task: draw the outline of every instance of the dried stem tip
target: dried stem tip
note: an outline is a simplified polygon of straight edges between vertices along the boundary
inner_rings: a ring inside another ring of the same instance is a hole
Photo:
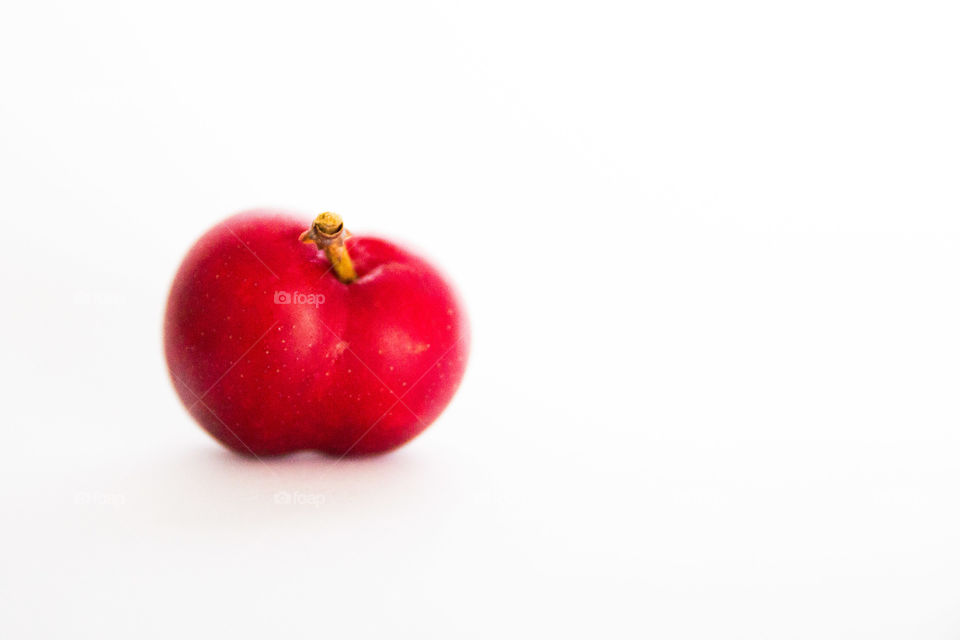
[[[313,228],[323,235],[333,235],[340,231],[343,227],[342,217],[337,214],[332,212],[325,212],[318,215],[313,224]]]
[[[300,236],[301,241],[307,243],[314,243],[319,249],[323,250],[330,262],[337,278],[342,282],[347,284],[356,280],[357,275],[344,242],[350,235],[348,231],[344,229],[342,219],[338,214],[331,212],[325,212],[318,215],[311,227]]]

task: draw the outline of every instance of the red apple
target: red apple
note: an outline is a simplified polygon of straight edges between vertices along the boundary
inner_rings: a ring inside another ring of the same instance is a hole
[[[165,317],[165,352],[175,389],[193,417],[216,439],[234,451],[259,457],[303,450],[317,450],[336,455],[379,453],[403,445],[434,421],[450,401],[463,377],[469,348],[468,319],[448,281],[425,260],[383,239],[348,234],[336,214],[321,214],[312,225],[290,215],[271,211],[252,211],[229,218],[203,235],[187,254],[171,287]]]

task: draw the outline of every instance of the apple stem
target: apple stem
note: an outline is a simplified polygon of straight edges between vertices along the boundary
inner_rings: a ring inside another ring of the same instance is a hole
[[[344,242],[351,234],[344,228],[341,216],[331,212],[325,212],[318,215],[311,227],[300,236],[301,241],[307,243],[314,243],[327,257],[337,278],[346,285],[352,282],[358,278],[352,262]]]

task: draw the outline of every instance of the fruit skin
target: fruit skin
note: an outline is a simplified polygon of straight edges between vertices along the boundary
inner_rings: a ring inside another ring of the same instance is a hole
[[[257,210],[235,215],[212,228],[191,248],[176,274],[167,303],[164,328],[165,354],[175,389],[195,420],[216,439],[235,452],[259,457],[312,449],[336,455],[358,455],[385,452],[408,442],[435,420],[453,397],[465,370],[469,347],[468,321],[456,294],[438,271],[422,259],[383,239],[353,235],[345,241],[359,278],[344,285],[335,276],[325,255],[297,238],[311,223],[280,211]],[[278,292],[315,296],[313,304],[281,303]]]

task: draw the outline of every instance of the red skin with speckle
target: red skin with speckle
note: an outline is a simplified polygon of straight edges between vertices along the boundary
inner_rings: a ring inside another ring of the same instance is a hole
[[[176,391],[198,423],[226,447],[247,455],[264,456],[314,449],[336,455],[361,455],[388,451],[414,438],[439,416],[455,393],[465,369],[469,346],[468,322],[456,295],[440,273],[424,260],[382,239],[359,236],[348,237],[346,244],[359,279],[347,285],[337,279],[323,253],[297,239],[311,221],[272,211],[253,211],[235,216],[210,229],[191,249],[178,270],[169,296],[164,327],[166,357]],[[288,303],[275,299],[286,291]]]

